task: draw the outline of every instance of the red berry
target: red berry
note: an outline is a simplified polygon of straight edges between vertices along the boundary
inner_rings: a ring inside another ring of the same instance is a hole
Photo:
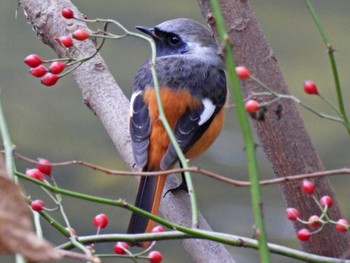
[[[59,61],[56,61],[52,63],[49,68],[50,72],[54,74],[58,74],[61,73],[64,69],[66,65],[66,64]]]
[[[73,46],[73,41],[71,37],[67,36],[63,36],[59,38],[60,43],[66,47],[68,48]]]
[[[62,16],[67,19],[71,19],[74,18],[74,12],[69,8],[63,8],[62,11]]]
[[[328,208],[332,206],[333,201],[331,197],[326,195],[326,196],[321,197],[320,202],[321,206],[325,207],[326,205]]]
[[[250,73],[248,69],[244,66],[237,66],[235,69],[237,76],[242,79],[245,79],[250,77]]]
[[[25,174],[29,177],[42,181],[44,180],[45,176],[39,169],[35,168],[31,169],[27,169]]]
[[[37,161],[38,161],[37,168],[40,171],[44,174],[49,175],[51,175],[52,169],[51,162],[47,160],[42,158],[38,158]]]
[[[31,208],[35,211],[39,212],[42,211],[45,205],[43,201],[41,200],[35,200],[31,202]]]
[[[73,38],[79,40],[79,41],[83,41],[90,37],[90,35],[86,30],[82,29],[77,29],[79,30],[74,31],[72,35],[73,35]]]
[[[313,194],[314,192],[315,186],[314,188],[314,183],[311,181],[305,179],[304,181],[303,179],[302,185],[302,187],[301,185],[303,191],[308,194]]]
[[[306,241],[310,238],[311,234],[309,230],[305,228],[301,229],[297,232],[297,238],[302,241]]]
[[[287,219],[288,219],[292,221],[298,220],[296,219],[300,216],[300,212],[295,208],[287,208],[286,211],[286,215]]]
[[[40,65],[38,66],[30,69],[29,73],[35,77],[40,77],[44,76],[47,72],[48,71],[47,68],[42,65]]]
[[[309,225],[313,227],[319,227],[322,223],[320,221],[320,217],[317,215],[312,215],[308,220]]]
[[[114,251],[116,254],[120,254],[121,255],[126,254],[126,250],[130,247],[129,246],[126,242],[116,242],[114,246]]]
[[[152,230],[151,232],[153,233],[164,232],[164,228],[161,226],[155,226]]]
[[[48,73],[41,79],[41,83],[46,86],[51,86],[55,85],[59,78],[59,76],[55,74],[49,73]]]
[[[318,95],[318,92],[317,87],[315,83],[316,82],[310,81],[312,80],[308,80],[304,82],[304,90],[307,94],[314,95]]]
[[[162,254],[158,251],[152,251],[148,254],[149,262],[152,263],[159,263],[161,262],[163,257],[162,258]]]
[[[349,224],[347,220],[345,219],[339,219],[337,222],[336,226],[336,230],[338,230],[340,232],[344,232],[348,231],[349,227]]]
[[[28,66],[34,68],[38,66],[43,63],[42,59],[37,55],[35,54],[31,54],[27,56],[24,61]]]
[[[245,103],[245,110],[250,113],[252,113],[258,111],[261,107],[260,103],[255,100],[251,99],[249,100]]]
[[[100,229],[102,229],[106,227],[108,223],[108,219],[107,215],[106,215],[102,213],[97,215],[94,218],[93,222],[96,227]]]

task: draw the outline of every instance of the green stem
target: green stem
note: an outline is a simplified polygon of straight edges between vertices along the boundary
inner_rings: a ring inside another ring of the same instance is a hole
[[[344,125],[347,129],[347,130],[350,135],[350,125],[345,108],[340,82],[339,76],[335,59],[333,47],[329,46],[329,53],[328,51],[330,61],[333,75],[334,78],[336,91],[339,109],[340,113],[340,117],[342,117],[344,121]]]
[[[55,228],[62,234],[68,238],[70,237],[70,233],[72,233],[69,231],[61,224],[54,218],[49,215],[50,214],[44,211],[40,211],[40,215],[50,224]]]
[[[327,36],[324,30],[316,12],[310,0],[305,0],[306,4],[311,15],[318,30],[325,45],[328,47],[329,43],[328,37]]]
[[[155,88],[158,107],[160,118],[165,128],[168,135],[181,163],[182,168],[186,169],[189,167],[185,157],[180,147],[166,118],[163,108],[160,93],[159,85],[156,71],[155,66],[155,46],[153,41],[149,43],[151,43],[152,51],[152,59],[153,65],[151,69]],[[196,197],[190,173],[187,170],[184,174],[189,195],[192,211],[192,226],[197,229],[198,226],[198,209]]]
[[[193,236],[177,231],[167,231],[160,233],[152,233],[128,235],[124,234],[108,234],[85,236],[80,236],[79,241],[85,244],[88,244],[94,242],[98,243],[103,242],[123,241],[128,242],[132,242],[136,239],[141,241],[156,240],[171,240],[178,239],[201,238],[197,236]],[[324,263],[350,263],[350,260],[339,259],[321,256],[293,249],[275,244],[269,243],[268,248],[272,253],[280,255],[299,260],[303,262]],[[212,232],[204,230],[196,229],[195,232],[200,232],[204,234],[213,234],[223,240],[225,244],[233,246],[256,249],[259,247],[258,242],[254,239],[233,235],[226,234],[224,233]],[[72,243],[68,242],[58,246],[62,249],[69,249],[73,248]]]
[[[315,24],[328,51],[329,58],[331,66],[333,77],[334,79],[337,98],[340,116],[343,120],[344,125],[350,135],[350,125],[345,108],[340,82],[336,61],[334,55],[335,51],[331,44],[330,43],[326,33],[325,32],[318,16],[310,0],[305,0],[306,4]]]
[[[2,107],[2,104],[0,100],[0,128],[1,136],[3,141],[5,156],[5,161],[6,171],[9,177],[16,182],[17,182],[15,177],[14,176],[14,161],[12,152],[13,152],[14,147],[10,138],[7,125]]]
[[[248,117],[244,107],[243,97],[240,88],[239,81],[235,72],[235,65],[232,48],[228,41],[228,36],[225,28],[224,19],[221,13],[220,6],[217,0],[212,0],[210,1],[216,22],[217,27],[221,42],[225,44],[225,60],[228,73],[227,75],[228,79],[236,105],[238,118],[243,136],[247,161],[247,167],[251,184],[250,190],[251,194],[253,213],[256,231],[256,235],[258,242],[261,262],[270,262],[270,254],[267,245],[267,237],[262,212],[262,208],[261,191],[259,183],[259,177],[257,159],[256,161],[255,145],[249,123]]]
[[[2,104],[0,99],[0,131],[3,142],[5,155],[5,161],[6,171],[10,179],[12,179],[16,184],[18,183],[18,179],[14,175],[14,166],[13,151],[14,147],[10,138],[10,136],[8,130],[7,125],[2,107]],[[16,253],[15,256],[15,261],[18,263],[22,263],[26,262],[24,258],[21,254]]]

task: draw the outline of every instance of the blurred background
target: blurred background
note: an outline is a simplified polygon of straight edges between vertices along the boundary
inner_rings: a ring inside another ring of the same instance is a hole
[[[20,8],[16,20],[15,16],[17,1],[2,1],[0,11],[0,23],[2,35],[0,39],[0,94],[12,139],[19,152],[32,158],[43,157],[55,162],[78,159],[115,169],[126,169],[100,122],[82,102],[80,92],[71,77],[67,77],[51,88],[45,88],[39,81],[28,74],[28,68],[22,61],[29,53],[37,53],[44,58],[52,58],[56,55],[38,39],[24,17]],[[291,92],[305,102],[323,112],[332,113],[316,96],[308,96],[303,93],[302,84],[305,79],[315,80],[321,93],[336,103],[333,81],[326,50],[307,10],[303,0],[280,1],[276,0],[251,0],[253,8],[269,43],[274,51]],[[249,188],[236,188],[208,178],[195,175],[194,180],[200,209],[214,230],[249,237],[253,236]],[[189,17],[204,23],[195,0],[152,0],[146,1],[124,0],[115,1],[99,0],[97,5],[94,1],[75,1],[78,9],[90,18],[98,17],[115,19],[130,29],[137,25],[153,26],[165,20],[180,17]],[[61,187],[109,198],[123,198],[133,203],[138,185],[134,178],[110,176],[81,167],[54,168],[54,176]],[[241,133],[237,123],[234,110],[229,110],[224,131],[207,153],[193,163],[231,178],[246,180],[247,176]],[[346,0],[329,1],[319,0],[313,3],[335,49],[345,101],[350,99],[349,48],[350,2]],[[321,119],[307,111],[300,109],[307,128],[327,169],[349,166],[349,136],[341,125]],[[128,38],[117,41],[109,41],[102,51],[111,71],[125,92],[126,96],[130,97],[133,77],[138,67],[149,55],[150,51],[145,42],[134,38]],[[102,233],[125,232],[131,213],[121,209],[98,205],[64,197],[65,209],[72,225],[80,235],[91,235],[96,231],[92,223],[94,215],[103,212],[109,216],[110,224]],[[278,186],[264,186],[263,193],[265,215],[269,241],[294,248],[300,248],[291,225],[285,218],[285,207]],[[178,241],[163,241],[154,248],[163,252],[165,262],[191,262]],[[344,175],[331,178],[345,216],[350,219],[350,209],[348,185],[350,179]],[[254,249],[226,247],[239,263],[259,262],[259,255]],[[270,166],[260,149],[258,153],[262,179],[273,178]],[[52,227],[43,222],[45,236],[56,245],[65,241]],[[34,198],[41,198],[51,203],[38,187],[22,182],[25,189]],[[114,243],[96,245],[98,253],[112,253]],[[273,256],[273,262],[299,262],[280,256]],[[32,165],[18,161],[18,170],[23,171]],[[0,257],[0,262],[14,262],[12,257]],[[103,262],[131,262],[114,259],[103,259]],[[61,220],[57,211],[54,216]]]

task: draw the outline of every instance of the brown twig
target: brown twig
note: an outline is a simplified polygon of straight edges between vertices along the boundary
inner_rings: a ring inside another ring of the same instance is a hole
[[[84,166],[97,171],[103,172],[110,175],[135,176],[155,176],[166,175],[188,171],[194,173],[201,174],[209,177],[237,187],[249,187],[251,182],[247,181],[237,180],[225,177],[219,174],[201,168],[197,166],[192,166],[186,169],[180,168],[171,169],[171,170],[152,172],[135,172],[115,170],[110,169],[90,163],[84,161],[76,160],[62,162],[52,163],[51,162],[51,166],[58,166],[79,165]],[[301,174],[277,178],[270,179],[266,180],[261,180],[259,185],[269,185],[290,182],[288,181],[300,180],[304,179],[337,175],[344,174],[350,174],[350,168],[343,168],[324,171],[312,172],[314,173]],[[34,164],[38,164],[38,162],[19,153],[15,150],[14,155],[15,157],[26,161]]]

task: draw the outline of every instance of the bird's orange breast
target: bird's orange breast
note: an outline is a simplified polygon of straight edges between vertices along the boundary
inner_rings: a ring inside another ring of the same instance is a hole
[[[147,166],[148,170],[160,170],[160,162],[166,151],[170,142],[170,140],[160,119],[157,103],[155,91],[153,88],[147,88],[144,93],[144,101],[148,106],[151,123],[151,130],[148,153],[148,159]],[[165,115],[170,126],[173,129],[180,117],[184,114],[187,109],[194,110],[201,107],[201,100],[192,96],[190,92],[186,89],[176,90],[166,87],[160,87],[160,94]],[[216,116],[206,131],[192,147],[185,153],[187,158],[192,159],[197,157],[209,147],[216,138],[221,130],[224,116],[224,112],[222,109]]]

